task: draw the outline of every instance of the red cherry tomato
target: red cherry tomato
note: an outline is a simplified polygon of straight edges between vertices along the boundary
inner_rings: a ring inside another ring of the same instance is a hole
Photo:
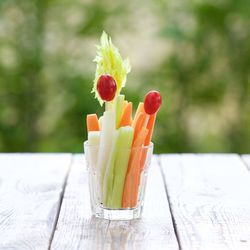
[[[157,91],[149,91],[145,97],[144,102],[144,108],[146,113],[150,115],[151,115],[157,112],[159,109],[162,103],[162,98],[159,92]]]
[[[104,74],[99,77],[97,84],[97,90],[100,96],[103,101],[111,101],[115,97],[117,86],[115,81],[113,77],[107,74]]]

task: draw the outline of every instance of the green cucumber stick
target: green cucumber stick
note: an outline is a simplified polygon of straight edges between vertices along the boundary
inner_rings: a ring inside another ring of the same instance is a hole
[[[122,200],[124,185],[126,174],[130,156],[132,144],[133,140],[134,130],[132,127],[128,126],[124,127],[119,128],[119,134],[118,136],[116,146],[117,144],[117,149],[115,161],[114,172],[114,176],[112,194],[111,202],[110,207],[115,208],[121,208],[122,206]]]
[[[116,98],[116,128],[118,128],[121,118],[123,110],[123,105],[125,97],[124,95],[118,95]]]
[[[109,196],[110,198],[112,193],[113,179],[114,168],[115,158],[116,154],[117,146],[118,131],[115,131],[115,136],[110,154],[110,157],[108,163],[106,167],[104,176],[103,181],[102,191],[103,195],[103,199],[102,199],[104,206],[108,206],[109,202]]]

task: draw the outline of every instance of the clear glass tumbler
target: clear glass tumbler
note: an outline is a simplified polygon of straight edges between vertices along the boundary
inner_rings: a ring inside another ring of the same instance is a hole
[[[128,220],[140,218],[142,214],[148,170],[150,165],[151,159],[153,152],[153,142],[148,146],[136,147],[128,149],[129,148],[118,148],[111,154],[107,158],[107,162],[98,162],[98,153],[100,149],[99,146],[90,146],[87,140],[84,144],[84,149],[87,165],[90,196],[91,207],[93,215],[97,217],[112,220]]]

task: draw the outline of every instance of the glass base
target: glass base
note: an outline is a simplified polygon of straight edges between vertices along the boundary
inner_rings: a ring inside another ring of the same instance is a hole
[[[111,220],[129,220],[141,218],[142,211],[142,207],[138,207],[130,209],[110,209],[99,206],[98,208],[97,206],[93,215],[98,218],[106,219]]]

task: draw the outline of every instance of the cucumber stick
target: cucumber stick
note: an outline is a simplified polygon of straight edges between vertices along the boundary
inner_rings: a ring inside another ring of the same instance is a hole
[[[119,95],[117,96],[116,105],[116,127],[117,129],[120,123],[121,118],[123,110],[123,105],[125,97],[124,95]]]
[[[110,202],[110,200],[112,192],[113,184],[114,172],[115,160],[117,149],[117,142],[119,132],[117,131],[115,131],[115,137],[113,143],[110,157],[107,165],[105,170],[105,174],[104,176],[102,189],[103,191],[103,204],[108,207],[108,205]]]
[[[125,178],[127,170],[131,149],[133,138],[134,131],[132,127],[128,126],[126,127],[121,127],[118,131],[113,153],[112,157],[112,161],[110,163],[110,167],[106,169],[107,171],[105,175],[105,185],[103,186],[106,200],[106,206],[112,208],[122,208],[122,198]]]
[[[98,174],[100,177],[100,187],[99,185],[100,191],[99,189],[101,197],[102,195],[102,190],[103,180],[107,163],[109,162],[109,158],[111,154],[112,147],[115,135],[115,125],[116,127],[115,113],[112,109],[111,111],[105,111],[102,120],[102,125],[100,137],[100,143],[99,145],[97,165]]]

